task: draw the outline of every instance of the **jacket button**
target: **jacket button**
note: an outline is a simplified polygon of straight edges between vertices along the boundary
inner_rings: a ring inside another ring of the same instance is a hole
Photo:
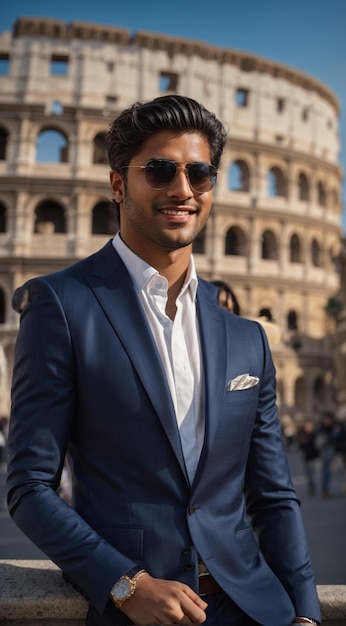
[[[189,572],[193,571],[195,568],[195,566],[193,562],[192,562],[185,564],[185,570]]]
[[[198,507],[196,505],[190,504],[188,508],[188,513],[189,515],[193,515],[195,511]]]
[[[187,556],[191,554],[192,550],[191,548],[187,547],[186,547],[182,549],[182,555]]]

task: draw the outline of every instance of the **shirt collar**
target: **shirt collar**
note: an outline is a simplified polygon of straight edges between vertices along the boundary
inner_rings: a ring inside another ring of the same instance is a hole
[[[155,275],[159,275],[158,271],[147,263],[128,248],[121,238],[118,230],[113,239],[113,245],[126,267],[137,289],[138,293],[140,293],[151,278]],[[189,289],[192,299],[195,301],[198,282],[193,254],[191,255],[185,281],[181,291],[181,295]]]

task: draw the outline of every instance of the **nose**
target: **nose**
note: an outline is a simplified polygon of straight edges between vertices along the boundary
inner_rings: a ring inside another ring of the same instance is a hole
[[[194,195],[188,179],[187,172],[184,166],[177,166],[176,176],[170,184],[167,190],[167,195],[170,197],[177,197],[181,200],[190,198]]]

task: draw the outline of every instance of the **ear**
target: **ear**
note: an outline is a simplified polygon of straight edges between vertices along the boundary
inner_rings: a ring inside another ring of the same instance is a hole
[[[112,192],[112,195],[115,201],[120,204],[122,203],[124,196],[124,181],[122,177],[119,173],[115,171],[111,171],[110,174],[110,184]]]

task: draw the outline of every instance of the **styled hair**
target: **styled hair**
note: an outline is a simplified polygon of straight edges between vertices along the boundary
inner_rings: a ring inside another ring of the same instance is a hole
[[[107,146],[108,158],[111,169],[118,172],[124,167],[128,166],[132,158],[140,151],[143,144],[149,137],[159,132],[166,130],[181,132],[198,132],[207,139],[210,149],[212,165],[218,168],[226,139],[226,132],[222,124],[213,113],[208,110],[201,104],[190,98],[178,95],[160,96],[149,102],[136,102],[122,112],[110,126],[107,138]]]

